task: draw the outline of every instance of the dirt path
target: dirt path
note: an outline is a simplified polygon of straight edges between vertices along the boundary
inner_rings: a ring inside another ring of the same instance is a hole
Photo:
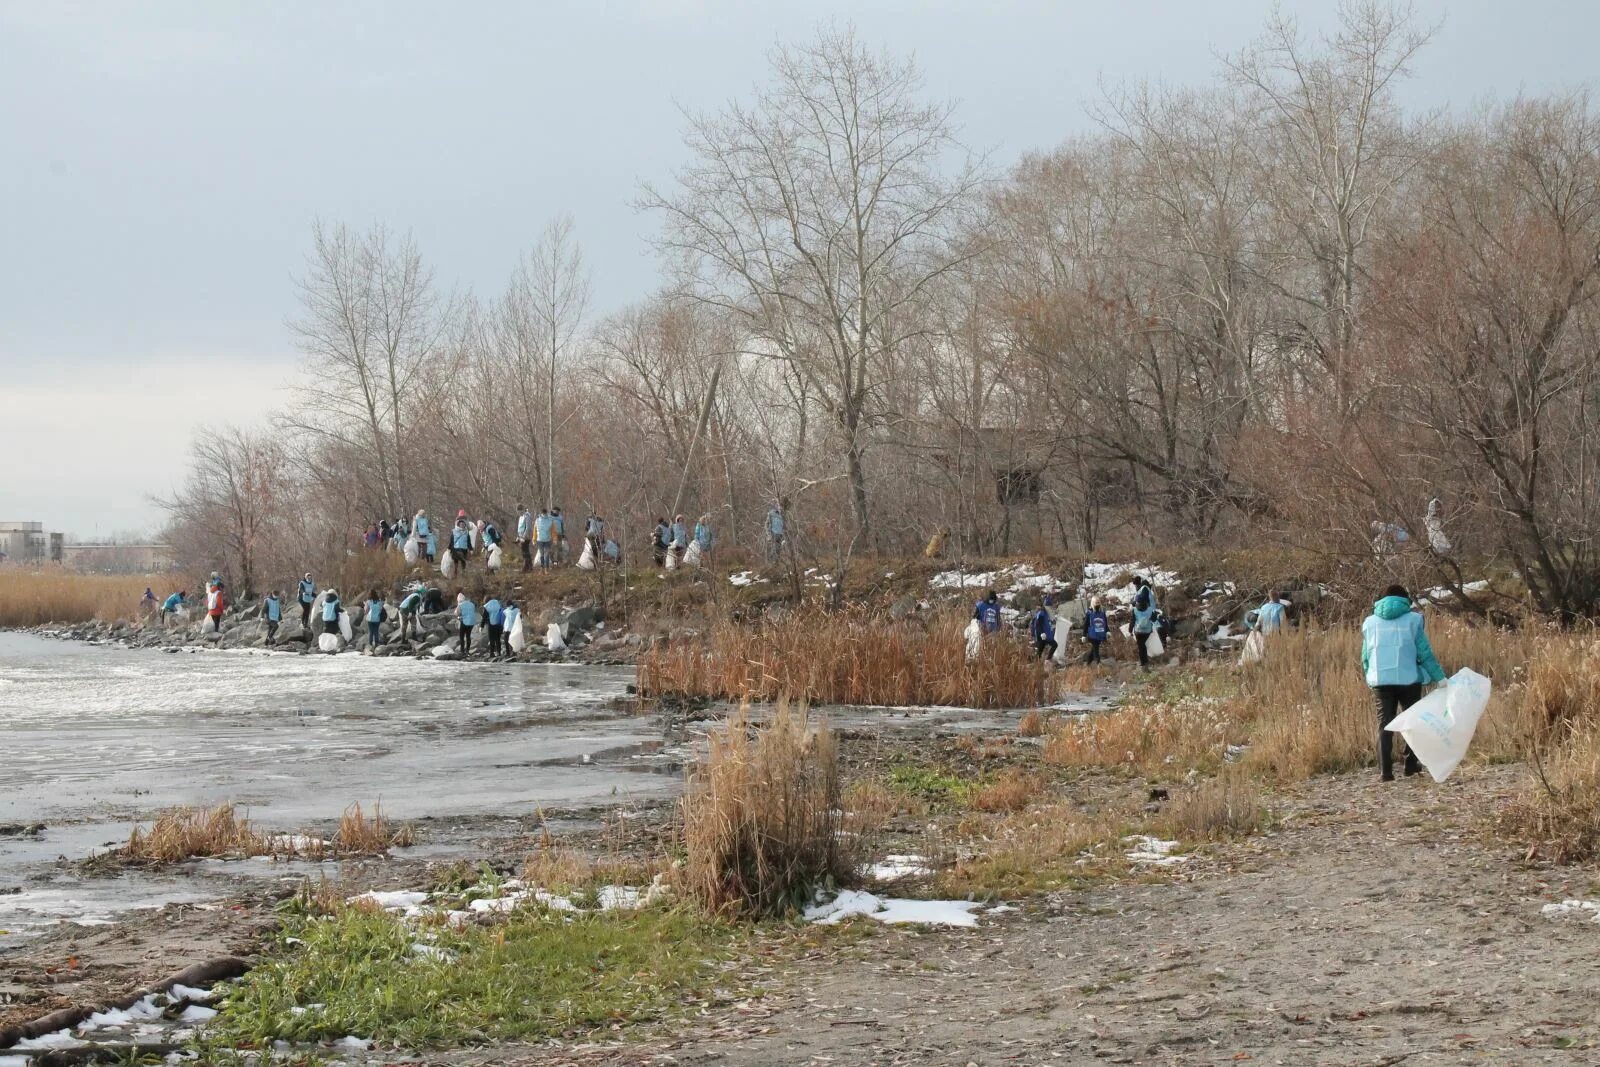
[[[1289,1064],[1593,1063],[1600,1043],[1600,924],[1542,918],[1540,905],[1593,889],[1592,871],[1528,869],[1475,832],[1473,818],[1510,787],[1518,771],[1494,768],[1442,787],[1418,780],[1383,786],[1366,776],[1316,782],[1286,808],[1286,823],[1273,834],[1191,864],[1178,881],[1065,894],[975,931],[888,930],[845,950],[793,966],[769,996],[669,1038],[613,1048],[549,1050],[515,1059],[519,1064],[919,1064],[1090,1063],[1196,1064],[1247,1061]]]

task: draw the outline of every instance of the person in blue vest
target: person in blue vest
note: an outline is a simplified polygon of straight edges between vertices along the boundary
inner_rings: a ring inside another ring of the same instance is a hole
[[[487,554],[492,547],[502,545],[503,537],[498,527],[493,521],[489,520],[484,523],[481,536],[483,551]]]
[[[671,540],[670,549],[680,561],[688,546],[688,531],[685,516],[677,513],[671,525]]]
[[[786,513],[789,503],[784,497],[769,511],[766,522],[766,529],[768,536],[768,560],[773,562],[778,558],[786,538]]]
[[[1001,621],[1000,605],[996,591],[990,589],[984,599],[977,602],[973,616],[979,623],[983,631],[987,634],[995,633],[999,630]]]
[[[491,658],[497,658],[503,654],[504,610],[500,600],[496,597],[492,597],[483,604],[484,623],[487,634],[488,651]]]
[[[1408,591],[1401,585],[1391,585],[1374,605],[1373,613],[1363,622],[1361,662],[1366,681],[1372,691],[1378,719],[1378,750],[1381,780],[1393,781],[1393,746],[1395,735],[1386,729],[1398,714],[1421,698],[1424,683],[1443,683],[1446,676],[1435,656],[1425,632],[1423,616],[1414,610]],[[1403,774],[1411,777],[1423,769],[1414,753],[1407,749]]]
[[[670,549],[672,538],[672,530],[671,525],[664,516],[659,518],[652,535],[652,545],[656,567],[664,566]]]
[[[1085,639],[1089,646],[1085,659],[1085,665],[1101,664],[1102,647],[1109,635],[1109,620],[1099,597],[1093,597],[1085,614],[1084,628]]]
[[[339,615],[341,605],[336,589],[330,588],[323,593],[322,619],[323,626],[322,633],[340,634]]]
[[[375,655],[377,648],[382,644],[381,633],[381,625],[387,614],[383,597],[377,589],[371,589],[368,594],[365,605],[365,614],[369,638],[367,654]]]
[[[163,628],[167,625],[168,619],[175,616],[178,610],[186,605],[186,591],[178,591],[168,596],[164,601],[161,608],[161,616]]]
[[[398,607],[400,619],[400,641],[405,642],[415,638],[419,632],[419,615],[428,591],[425,587],[419,586],[402,599]]]
[[[265,622],[267,640],[269,644],[273,642],[280,625],[282,608],[280,592],[272,589],[263,600],[263,618]]]
[[[297,594],[302,614],[302,624],[303,632],[309,641],[310,627],[310,615],[318,592],[310,572],[306,572],[298,586]]]
[[[437,545],[436,536],[432,530],[430,522],[425,510],[419,509],[413,518],[412,529],[426,558],[427,562],[431,563],[435,562]]]
[[[1285,607],[1281,601],[1281,594],[1274,589],[1263,604],[1247,615],[1246,622],[1248,630],[1261,632],[1265,636],[1276,634],[1283,628],[1286,615]]]
[[[550,569],[553,565],[553,542],[555,526],[554,520],[547,510],[542,508],[534,520],[534,527],[536,543],[536,556],[537,566],[541,569]]]
[[[472,529],[463,510],[459,513],[451,534],[451,542],[450,549],[455,566],[464,573],[472,547]]]
[[[471,650],[472,630],[478,625],[479,613],[476,604],[467,598],[464,592],[457,595],[455,614],[459,624],[458,637],[458,650],[463,657],[469,655]]]
[[[1059,644],[1055,639],[1054,620],[1050,611],[1051,597],[1046,594],[1030,622],[1030,636],[1033,641],[1036,654],[1040,659],[1053,659]]]
[[[710,523],[710,514],[700,516],[694,527],[694,540],[698,543],[703,560],[708,558],[714,541],[714,535]]]
[[[1160,623],[1160,615],[1153,589],[1140,578],[1141,586],[1134,600],[1131,630],[1137,647],[1141,667],[1148,668],[1150,664],[1147,644],[1151,635]]]
[[[594,554],[598,558],[601,554],[604,547],[606,523],[602,516],[597,513],[591,513],[585,521],[585,536]]]
[[[516,524],[516,537],[521,552],[524,572],[529,572],[532,568],[532,551],[533,517],[530,511],[520,503],[517,507],[519,513]]]

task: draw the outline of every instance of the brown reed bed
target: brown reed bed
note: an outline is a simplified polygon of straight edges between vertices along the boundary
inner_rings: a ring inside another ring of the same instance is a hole
[[[375,805],[369,817],[358,803],[346,809],[331,840],[308,834],[287,834],[262,830],[228,803],[209,808],[179,807],[161,813],[148,829],[135,825],[126,844],[111,855],[120,863],[138,865],[164,865],[195,858],[272,856],[276,857],[317,859],[337,855],[379,855],[394,847],[405,847],[413,842],[414,832],[410,826],[394,827],[384,816],[380,807]]]
[[[792,706],[785,697],[764,725],[754,727],[744,706],[722,728],[710,734],[708,755],[690,771],[681,805],[686,863],[680,881],[687,894],[712,913],[729,916],[765,916],[782,914],[802,905],[818,886],[849,881],[857,865],[844,830],[841,777],[837,741],[827,726],[811,727],[803,704]]]
[[[181,580],[169,573],[156,575],[106,575],[82,574],[55,567],[33,568],[0,565],[0,627],[21,627],[130,619],[138,615],[143,592],[149,586],[160,598],[177,588]]]
[[[804,612],[748,625],[721,621],[700,637],[656,643],[638,659],[638,682],[641,695],[768,701],[788,693],[809,703],[898,706],[934,705],[991,708],[1029,707],[1056,702],[1063,690],[1063,677],[1076,689],[1094,684],[1092,676],[1056,671],[1038,661],[1024,642],[1002,635],[986,638],[975,661],[967,662],[962,619],[945,617],[931,623],[886,621],[879,615],[862,611],[839,614]]]

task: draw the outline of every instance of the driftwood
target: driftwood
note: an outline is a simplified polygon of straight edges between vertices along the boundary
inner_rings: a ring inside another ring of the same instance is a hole
[[[238,977],[249,970],[250,964],[239,957],[221,957],[192,965],[158,982],[115,1000],[98,1005],[64,1008],[26,1022],[13,1025],[0,1030],[0,1052],[17,1042],[77,1026],[93,1014],[114,1009],[128,1009],[147,996],[169,992],[176,985],[201,986]],[[56,1053],[83,1053],[90,1049],[51,1050]],[[42,1064],[45,1049],[31,1053]],[[88,1060],[60,1060],[64,1063],[93,1062]]]

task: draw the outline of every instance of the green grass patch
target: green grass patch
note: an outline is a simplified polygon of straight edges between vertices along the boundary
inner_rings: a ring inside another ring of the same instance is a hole
[[[327,917],[290,916],[266,960],[243,979],[206,1035],[206,1044],[224,1048],[263,1047],[278,1039],[308,1044],[354,1035],[401,1047],[438,1046],[490,1040],[531,1040],[662,1018],[707,995],[741,936],[735,929],[684,910],[661,909],[576,915],[526,907],[493,927],[411,927],[385,914],[347,907]],[[434,946],[444,957],[418,953],[418,943]]]
[[[889,769],[887,780],[891,787],[934,806],[965,806],[982,783],[930,767],[913,764],[898,764]]]

